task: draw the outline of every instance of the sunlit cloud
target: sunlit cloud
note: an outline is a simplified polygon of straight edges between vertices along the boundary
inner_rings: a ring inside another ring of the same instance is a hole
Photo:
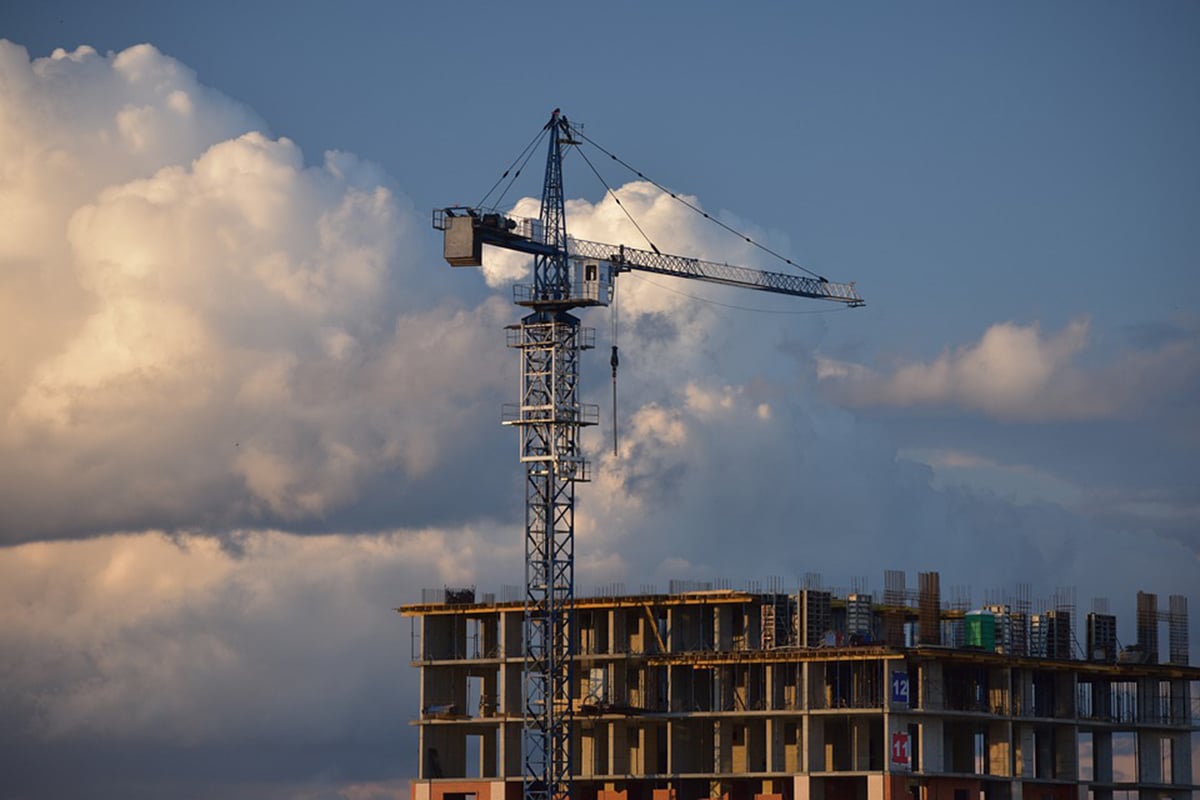
[[[991,325],[977,342],[948,349],[931,362],[904,362],[885,370],[827,357],[818,358],[818,375],[831,396],[852,407],[939,408],[968,410],[1006,421],[1036,422],[1096,419],[1143,414],[1145,407],[1160,398],[1178,399],[1200,372],[1200,335],[1173,342],[1152,350],[1124,352],[1107,364],[1085,365],[1082,357],[1092,340],[1090,320],[1078,318],[1056,334],[1044,335],[1039,326],[1007,322]]]
[[[198,85],[191,71],[147,45],[102,57],[88,47],[31,61],[20,47],[1,43],[1,174],[17,176],[0,189],[0,209],[22,209],[21,226],[6,226],[0,246],[5,278],[0,394],[0,541],[95,533],[140,526],[219,526],[319,519],[357,499],[365,483],[387,470],[410,477],[427,475],[441,463],[440,437],[462,428],[461,410],[502,379],[482,344],[500,324],[501,302],[489,302],[470,312],[440,304],[420,288],[418,248],[402,248],[415,226],[409,205],[375,167],[346,153],[330,152],[312,167],[292,141],[263,134],[260,120],[231,100]]]

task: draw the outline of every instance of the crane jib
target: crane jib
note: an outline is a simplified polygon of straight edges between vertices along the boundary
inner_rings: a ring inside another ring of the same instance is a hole
[[[626,247],[569,238],[571,254],[608,261],[622,270],[634,270],[701,280],[708,282],[775,293],[841,302],[855,306],[864,305],[853,284],[840,284],[804,276],[779,273]]]

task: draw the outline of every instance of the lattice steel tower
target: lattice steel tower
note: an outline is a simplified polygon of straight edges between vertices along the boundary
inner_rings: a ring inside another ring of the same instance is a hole
[[[532,312],[509,330],[509,346],[520,350],[522,364],[521,405],[506,408],[505,422],[520,429],[520,459],[526,466],[524,666],[524,796],[530,800],[556,799],[570,797],[571,686],[573,677],[571,608],[574,596],[574,506],[576,481],[588,480],[588,465],[580,446],[581,426],[597,422],[598,412],[590,413],[579,403],[579,360],[581,351],[594,346],[594,330],[583,328],[569,310],[585,303],[573,296],[568,258],[561,165],[563,145],[574,144],[567,120],[556,110],[547,124],[549,141],[540,220],[544,242],[552,250],[534,256],[534,284],[516,298]]]

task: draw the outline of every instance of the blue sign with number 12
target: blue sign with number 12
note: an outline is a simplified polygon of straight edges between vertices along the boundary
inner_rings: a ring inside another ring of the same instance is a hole
[[[891,674],[891,687],[892,685],[891,699],[893,703],[902,704],[908,704],[910,696],[908,673],[901,671],[893,671]]]

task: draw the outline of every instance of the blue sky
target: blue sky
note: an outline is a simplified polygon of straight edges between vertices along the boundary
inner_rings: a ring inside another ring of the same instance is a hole
[[[593,435],[597,479],[580,492],[579,585],[824,573],[834,586],[864,577],[877,585],[885,568],[942,570],[944,584],[974,586],[976,602],[1022,580],[1044,599],[1061,586],[1077,586],[1083,611],[1092,597],[1109,596],[1131,640],[1133,592],[1190,593],[1200,584],[1200,11],[1192,3],[756,4],[10,3],[0,10],[0,619],[4,650],[26,653],[0,691],[0,709],[19,722],[2,737],[26,786],[46,785],[64,758],[81,777],[56,777],[75,796],[405,797],[416,745],[404,721],[414,714],[405,625],[388,610],[419,598],[419,588],[475,582],[485,591],[520,582],[520,473],[499,404],[514,401],[515,358],[499,331],[516,318],[505,277],[525,268],[493,254],[485,271],[450,270],[428,216],[433,207],[474,202],[560,106],[589,136],[674,190],[835,281],[856,281],[867,307],[828,315],[815,303],[622,277],[622,455],[606,456],[607,364],[597,355],[584,373],[587,399],[602,404],[605,434]],[[778,269],[604,164],[604,174],[664,250]],[[567,162],[572,231],[597,241],[627,236],[578,160]],[[509,201],[540,190],[538,153]],[[238,757],[272,741],[277,758]],[[593,313],[603,351],[610,319]],[[164,767],[129,766],[150,752]]]
[[[325,149],[347,150],[382,165],[420,209],[479,194],[554,105],[586,123],[596,139],[665,182],[789,236],[796,253],[830,272],[845,273],[894,301],[872,303],[880,328],[932,312],[961,337],[978,330],[985,298],[1000,312],[1053,327],[1083,312],[1114,328],[1185,311],[1197,279],[1186,261],[1195,238],[1197,160],[1188,157],[1197,130],[1195,8],[1173,3],[1151,11],[1126,4],[886,7],[765,6],[731,15],[724,4],[614,4],[569,9],[537,3],[500,14],[470,5],[454,16],[438,5],[353,4],[341,10],[310,3],[215,4],[191,9],[131,2],[117,15],[104,5],[79,2],[8,20],[9,36],[43,55],[54,47],[90,44],[102,52],[147,41],[198,71],[200,80],[253,107],[276,133],[295,139],[312,158]],[[925,330],[920,352],[933,352],[945,344],[937,333]],[[599,187],[585,174],[575,180],[594,197]]]

